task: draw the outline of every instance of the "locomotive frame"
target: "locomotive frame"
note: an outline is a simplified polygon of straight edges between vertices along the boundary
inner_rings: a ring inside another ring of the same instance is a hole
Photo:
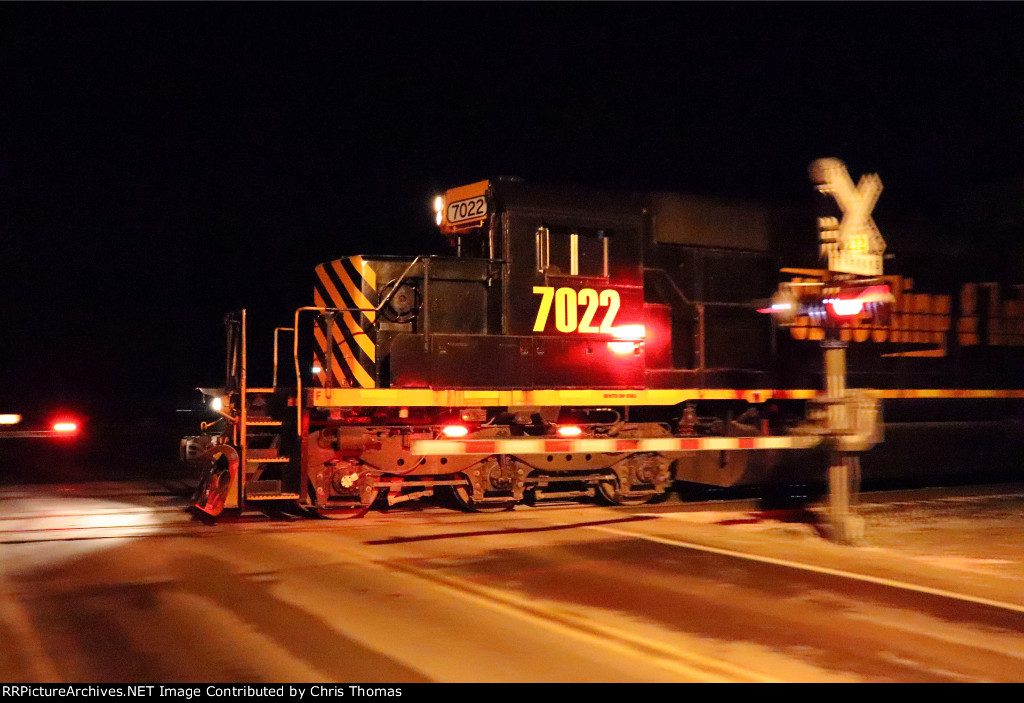
[[[676,480],[724,486],[819,479],[825,464],[812,449],[820,441],[814,402],[823,383],[814,320],[805,319],[786,332],[756,308],[778,283],[779,263],[772,246],[781,232],[799,234],[790,213],[671,194],[613,194],[496,180],[451,189],[436,202],[437,223],[456,253],[454,257],[347,257],[315,267],[313,305],[297,309],[291,328],[275,328],[273,384],[250,388],[247,378],[247,312],[228,315],[225,386],[201,389],[221,418],[205,425],[203,434],[182,439],[181,456],[202,472],[197,507],[210,515],[264,501],[282,501],[325,514],[365,510],[449,491],[459,506],[470,511],[504,511],[521,502],[598,498],[619,506],[640,504],[661,497]],[[949,296],[924,310],[906,280],[899,279],[895,320],[845,325],[842,334],[852,341],[875,340],[854,350],[854,384],[871,387],[873,398],[1023,398],[1024,389],[999,378],[951,373],[985,365],[968,350],[951,361],[936,320],[950,313]],[[295,387],[277,386],[280,331],[291,332]],[[873,406],[866,403],[853,428],[869,426]],[[787,271],[813,281],[815,270]]]

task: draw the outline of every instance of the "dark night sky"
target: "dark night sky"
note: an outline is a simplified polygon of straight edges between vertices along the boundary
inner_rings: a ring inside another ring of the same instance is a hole
[[[0,401],[70,402],[95,415],[124,407],[111,398],[145,399],[131,413],[199,401],[193,387],[221,381],[223,312],[248,306],[256,348],[269,358],[270,328],[290,322],[293,308],[310,302],[313,265],[355,253],[440,253],[441,241],[431,223],[430,197],[444,188],[505,173],[543,182],[695,192],[796,201],[814,196],[805,169],[817,156],[840,156],[855,174],[877,170],[887,185],[876,215],[888,240],[881,204],[927,215],[943,214],[969,195],[1014,182],[1024,190],[1024,5],[1007,4],[542,4],[0,4],[0,375]]]

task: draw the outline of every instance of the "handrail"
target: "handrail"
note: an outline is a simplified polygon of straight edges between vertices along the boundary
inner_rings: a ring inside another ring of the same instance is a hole
[[[248,390],[247,373],[247,312],[244,307],[241,311],[241,366],[239,395],[240,399],[239,422],[235,426],[235,430],[239,433],[237,439],[237,445],[240,449],[240,463],[237,478],[239,512],[245,512],[245,493],[246,471],[248,452],[248,437],[247,428],[248,406],[247,395]]]
[[[278,333],[281,331],[286,331],[295,332],[295,327],[275,327],[274,332],[273,363],[272,390],[276,391],[277,387],[278,371],[278,350],[279,346],[278,339]]]
[[[698,306],[701,305],[717,307],[731,307],[749,309],[751,308],[751,303],[739,302],[732,302],[708,300],[697,300],[691,301],[679,287],[665,269],[652,267],[643,267],[644,273],[659,273],[669,285],[678,298],[685,304]]]
[[[688,298],[664,269],[651,267],[643,267],[643,272],[660,273],[669,284],[672,289],[684,304],[693,305],[695,301],[690,301]]]

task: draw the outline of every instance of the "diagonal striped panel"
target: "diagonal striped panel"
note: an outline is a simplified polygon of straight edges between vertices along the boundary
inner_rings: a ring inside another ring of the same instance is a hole
[[[349,273],[351,279],[360,290],[365,300],[365,305],[362,304],[358,307],[375,308],[379,302],[377,292],[377,275],[371,263],[366,261],[360,256],[354,256],[342,261],[343,266]],[[374,322],[376,317],[375,313],[371,313],[367,316],[370,322]]]
[[[321,371],[315,375],[321,387],[326,387],[328,375],[327,370],[327,343],[324,330],[325,320],[318,320],[314,328],[314,352]],[[335,343],[331,356],[331,374],[336,381],[333,385],[337,386],[342,382],[346,382],[350,385],[355,385],[353,376],[343,365],[343,353]]]
[[[314,282],[314,303],[319,307],[342,309],[336,314],[331,339],[327,339],[327,322],[322,318],[318,323],[315,338],[318,357],[325,363],[328,356],[333,356],[333,371],[336,378],[347,380],[349,385],[359,388],[377,388],[376,349],[376,315],[373,309],[377,299],[376,274],[370,263],[357,256],[325,263],[316,267]],[[321,386],[326,382],[326,372],[320,380]]]
[[[365,356],[362,360],[353,355],[351,342],[347,338],[344,331],[336,324],[333,329],[333,341],[336,355],[340,355],[344,362],[346,370],[354,386],[362,388],[375,388],[376,384],[374,378],[365,366]],[[375,369],[371,364],[370,369]]]
[[[356,271],[350,260],[335,260],[325,265],[324,272],[333,283],[343,299],[347,302],[345,307],[358,308],[363,311],[361,315],[366,318],[371,329],[376,318],[371,302],[364,292],[363,287],[364,280],[362,275]]]
[[[364,368],[367,362],[373,370],[372,361],[368,361],[364,354],[362,360],[355,355],[358,348],[348,330],[343,329],[336,316],[332,331],[332,339],[328,348],[327,333],[327,321],[324,317],[318,320],[314,332],[318,358],[322,360],[322,368],[326,368],[326,360],[329,349],[335,379],[345,379],[349,385],[361,388],[371,388],[375,387],[372,375]],[[314,300],[318,306],[325,307],[318,293],[314,293]],[[322,386],[326,381],[326,373],[321,381]]]
[[[375,307],[378,302],[376,293],[377,289],[376,272],[370,263],[365,261],[361,256],[354,256],[350,258],[351,264],[356,267],[363,278],[365,284],[364,289],[371,305]]]
[[[350,314],[354,321],[358,321],[358,328],[372,340],[376,336],[375,316],[369,304],[369,299],[357,286],[341,262],[336,261],[321,265],[316,268],[315,288],[319,289],[324,295],[325,299],[331,302],[333,307],[344,308],[351,310]],[[346,275],[344,279],[338,274],[339,270]]]
[[[357,322],[353,314],[346,311],[336,316],[340,323],[345,325],[352,339],[367,356],[370,361],[375,361],[376,354],[375,345],[375,330],[371,326],[369,332]],[[315,283],[314,292],[314,301],[317,306],[324,307],[342,308],[351,307],[345,299],[337,290],[329,278],[325,280],[319,280]]]

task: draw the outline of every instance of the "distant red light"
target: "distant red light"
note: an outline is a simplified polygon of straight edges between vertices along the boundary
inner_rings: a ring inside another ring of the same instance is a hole
[[[76,432],[78,429],[77,423],[70,421],[57,421],[52,426],[53,431],[64,434],[70,434]]]
[[[469,430],[465,426],[459,425],[449,425],[442,427],[442,432],[446,437],[453,438],[462,437],[467,435]]]

